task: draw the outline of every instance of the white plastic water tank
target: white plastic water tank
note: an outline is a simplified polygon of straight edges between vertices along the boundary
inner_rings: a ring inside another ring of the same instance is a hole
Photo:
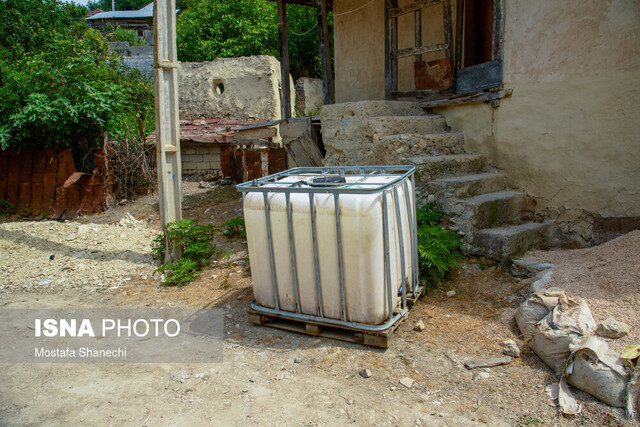
[[[413,214],[415,208],[411,181],[391,175],[344,175],[345,184],[328,186],[326,192],[313,183],[314,179],[328,174],[288,174],[284,173],[282,178],[269,184],[267,195],[275,275],[279,311],[297,313],[293,262],[291,246],[293,242],[300,313],[373,325],[379,324],[389,319],[389,298],[386,269],[390,270],[393,308],[399,303],[398,292],[402,286],[410,290],[415,282],[412,252]],[[239,190],[245,191],[244,212],[254,295],[256,301],[261,307],[276,308],[271,266],[264,191],[247,191],[239,186]],[[344,291],[344,320],[340,283],[340,269],[335,197],[337,191],[338,197]],[[310,197],[313,198],[317,244],[319,285],[322,313],[319,307]],[[383,197],[386,198],[389,242],[389,266],[386,261],[383,215]],[[292,239],[290,233],[286,189],[293,187],[309,190],[289,193]],[[361,194],[340,192],[346,188],[367,191]],[[376,191],[395,181],[395,186]],[[402,265],[402,254],[404,254],[404,276]]]

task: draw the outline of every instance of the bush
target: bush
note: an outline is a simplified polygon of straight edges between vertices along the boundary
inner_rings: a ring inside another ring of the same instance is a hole
[[[103,132],[107,132],[116,140],[127,134],[127,126],[137,126],[137,117],[153,116],[153,94],[152,85],[139,80],[139,72],[119,70],[119,56],[109,52],[107,40],[97,32],[87,27],[83,19],[86,9],[63,3],[58,0],[4,0],[0,4],[0,74],[0,148],[17,150],[25,148],[42,149],[53,147],[60,149],[70,148],[81,171],[90,172],[93,167],[93,155],[95,148],[101,145]],[[145,131],[153,128],[153,120],[144,120],[150,125]]]
[[[110,42],[128,42],[130,46],[145,46],[145,40],[137,35],[136,31],[132,30],[126,30],[117,25],[114,29],[111,25],[107,25],[107,34],[105,35],[106,39]]]
[[[450,271],[458,266],[458,261],[463,258],[460,252],[461,240],[460,236],[455,232],[451,230],[443,229],[439,224],[442,217],[442,213],[435,209],[432,204],[428,204],[417,210],[417,224],[419,263],[421,278],[426,279],[428,289],[432,284],[439,288],[442,284],[442,280],[446,278]]]
[[[229,237],[238,236],[246,240],[246,231],[244,219],[241,217],[237,217],[228,220],[225,222],[224,227],[223,233]]]
[[[167,237],[175,241],[182,251],[182,258],[172,263],[167,262],[161,265],[157,270],[165,274],[165,279],[163,283],[166,286],[183,286],[198,277],[198,272],[207,265],[209,258],[217,252],[217,246],[211,242],[215,234],[220,229],[211,224],[205,225],[197,224],[196,220],[182,220],[177,222],[169,223],[166,227]],[[155,259],[164,261],[166,252],[164,234],[160,234],[153,240],[152,252]]]

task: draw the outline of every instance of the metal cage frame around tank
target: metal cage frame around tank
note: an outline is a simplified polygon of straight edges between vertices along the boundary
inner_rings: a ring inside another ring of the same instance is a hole
[[[394,314],[394,292],[391,279],[390,256],[390,234],[386,191],[392,187],[395,201],[395,213],[398,223],[398,231],[400,251],[400,263],[402,278],[406,277],[407,268],[404,247],[403,226],[409,227],[411,240],[412,278],[412,287],[414,296],[418,296],[422,290],[419,282],[415,180],[414,178],[415,168],[411,166],[346,166],[342,167],[299,167],[242,183],[237,185],[237,190],[245,194],[251,192],[261,192],[263,195],[269,251],[272,284],[274,293],[275,309],[259,306],[254,299],[251,304],[252,309],[265,315],[273,315],[303,321],[313,321],[367,331],[379,332],[389,328],[406,315],[408,311],[407,298],[407,286],[403,283],[401,292],[402,296],[400,311]],[[382,193],[382,215],[383,219],[385,278],[389,316],[388,320],[382,324],[374,325],[347,321],[346,310],[343,258],[339,203],[341,194],[371,194]],[[316,217],[314,206],[314,194],[333,194],[335,207],[338,262],[341,304],[341,320],[324,317],[317,242]],[[293,232],[292,215],[290,197],[290,193],[307,193],[309,197],[314,256],[315,281],[318,301],[319,316],[301,313]],[[280,310],[276,274],[268,195],[270,193],[284,193],[287,212],[296,312]],[[364,178],[375,176],[396,177],[388,182],[367,182],[339,183],[325,182],[320,186],[301,186],[302,182],[297,182],[285,187],[277,181],[289,177],[317,177],[318,175],[335,176],[349,176],[360,175]],[[398,188],[401,184],[404,188],[404,192],[407,205],[407,216],[409,224],[403,224],[399,203]],[[412,183],[412,192],[408,191],[408,181]]]

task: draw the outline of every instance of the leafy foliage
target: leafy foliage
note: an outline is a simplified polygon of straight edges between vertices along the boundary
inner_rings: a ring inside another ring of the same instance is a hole
[[[457,233],[451,230],[443,229],[439,224],[442,214],[430,204],[428,204],[417,210],[417,221],[418,247],[420,270],[421,275],[427,282],[427,286],[434,285],[439,288],[442,285],[442,281],[452,269],[458,267],[458,261],[462,259],[459,249],[461,245],[461,238]]]
[[[153,116],[153,93],[151,85],[140,80],[138,72],[128,72],[119,69],[119,57],[110,53],[106,39],[86,26],[83,19],[86,9],[56,0],[8,0],[0,2],[0,69],[0,147],[16,149],[26,148],[45,149],[50,147],[71,148],[77,162],[89,157],[95,147],[101,143],[101,136],[106,130],[114,139],[126,134],[126,125],[137,125],[137,117]],[[89,164],[80,170],[91,169]],[[151,129],[154,122],[148,121]]]
[[[224,227],[223,233],[229,237],[238,236],[246,240],[246,233],[245,222],[242,217],[237,217],[228,220],[225,222]]]
[[[171,223],[166,226],[167,238],[175,241],[182,251],[182,258],[172,263],[164,263],[157,270],[165,274],[164,286],[183,286],[198,277],[198,271],[205,267],[210,257],[217,252],[217,247],[212,241],[215,234],[220,229],[210,224],[205,225],[199,224],[194,220],[183,220]],[[164,260],[166,251],[164,234],[160,234],[153,240],[152,251],[154,258],[160,260]]]
[[[254,55],[272,55],[279,58],[277,15],[275,2],[248,0],[230,0],[226,1],[208,0],[186,0],[187,8],[178,18],[177,27],[178,56],[180,61],[210,61],[218,57],[234,57]],[[287,10],[289,33],[290,65],[295,77],[306,76],[319,76],[321,72],[317,31],[313,29],[317,22],[315,8],[289,4]]]
[[[141,46],[145,45],[145,40],[137,35],[136,31],[124,29],[117,25],[114,29],[109,23],[107,26],[107,32],[105,35],[106,39],[110,42],[128,42],[130,46]]]

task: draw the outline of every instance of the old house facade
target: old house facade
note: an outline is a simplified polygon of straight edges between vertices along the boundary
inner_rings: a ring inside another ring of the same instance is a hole
[[[536,212],[554,220],[563,231],[579,236],[588,243],[593,236],[593,227],[633,227],[640,217],[640,67],[640,3],[633,0],[540,1],[512,0],[465,1],[401,0],[334,0],[335,62],[335,99],[337,103],[391,99],[420,101],[427,112],[442,114],[453,131],[463,132],[465,150],[485,155],[491,165],[504,172],[511,187],[522,189],[534,199]]]

